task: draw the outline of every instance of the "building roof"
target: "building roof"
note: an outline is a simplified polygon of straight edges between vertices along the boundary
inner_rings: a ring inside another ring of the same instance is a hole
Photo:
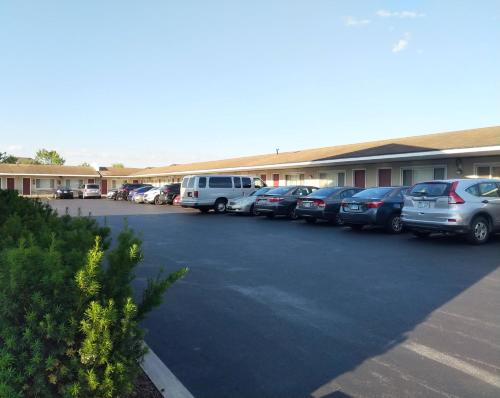
[[[278,165],[283,168],[288,164],[307,163],[311,165],[318,164],[337,163],[358,158],[362,160],[371,157],[375,157],[380,160],[385,157],[393,158],[397,155],[418,153],[423,155],[450,150],[457,150],[471,148],[482,148],[496,146],[500,146],[500,126],[432,134],[393,139],[389,139],[369,142],[335,146],[289,152],[267,154],[220,160],[183,164],[143,169],[132,174],[136,176],[150,176],[172,174],[183,174],[200,171],[263,168],[267,166]]]
[[[104,177],[125,177],[144,169],[139,168],[111,167],[100,167],[99,169],[99,173]]]
[[[68,176],[81,177],[100,177],[99,173],[91,167],[74,166],[52,165],[17,164],[0,164],[0,175],[4,175],[49,176],[64,177]]]

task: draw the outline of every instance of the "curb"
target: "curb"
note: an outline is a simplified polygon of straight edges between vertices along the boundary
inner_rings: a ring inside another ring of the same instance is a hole
[[[163,397],[174,398],[194,398],[192,394],[187,389],[167,367],[147,344],[144,343],[148,350],[140,366],[163,396]]]

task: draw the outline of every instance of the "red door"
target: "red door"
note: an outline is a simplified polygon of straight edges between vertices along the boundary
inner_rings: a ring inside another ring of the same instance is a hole
[[[10,190],[14,190],[15,188],[15,182],[14,178],[7,178],[7,189]]]
[[[261,174],[260,179],[261,177],[261,180],[265,183],[267,179],[267,175],[265,174]]]
[[[379,169],[378,172],[378,186],[381,187],[390,187],[392,184],[392,170],[390,169]]]
[[[273,185],[274,187],[278,187],[279,186],[280,176],[279,174],[273,174]]]
[[[354,170],[354,186],[360,188],[365,188],[365,170]]]
[[[95,180],[93,179],[88,179],[88,184],[94,184]]]
[[[31,179],[29,178],[23,178],[23,195],[30,195],[31,193]]]
[[[108,180],[104,179],[102,180],[101,181],[101,193],[105,195],[107,194],[107,181]]]

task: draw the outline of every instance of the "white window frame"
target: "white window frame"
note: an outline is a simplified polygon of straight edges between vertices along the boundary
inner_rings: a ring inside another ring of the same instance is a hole
[[[494,178],[491,173],[492,167],[500,167],[500,162],[488,162],[486,163],[475,163],[473,164],[474,176],[475,178],[479,178],[477,169],[479,168],[477,167],[489,167],[490,171],[488,172],[490,173],[488,178]]]
[[[390,186],[394,186],[393,179],[393,167],[378,167],[376,170],[376,186],[379,187],[379,170],[391,170],[391,177]]]
[[[35,190],[40,191],[47,190],[51,190],[55,189],[56,182],[55,179],[43,178],[35,178]],[[49,187],[39,187],[38,181],[49,181]]]
[[[449,178],[448,177],[448,168],[446,164],[432,164],[428,165],[408,166],[404,166],[400,168],[400,185],[403,185],[403,171],[406,170],[412,170],[412,172],[419,169],[432,168],[433,172],[433,180],[434,178],[434,169],[439,168],[444,168],[445,173],[444,178],[445,179]],[[414,180],[414,174],[412,177],[412,185],[416,184]]]

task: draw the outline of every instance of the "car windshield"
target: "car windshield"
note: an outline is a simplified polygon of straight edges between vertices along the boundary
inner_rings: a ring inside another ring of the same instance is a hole
[[[283,195],[289,192],[295,188],[296,187],[283,187],[279,188],[273,189],[267,192],[266,194],[273,195]]]
[[[443,182],[426,182],[422,183],[419,183],[414,186],[409,193],[409,195],[414,196],[438,197],[441,196],[448,196],[448,193],[450,184]]]
[[[311,197],[324,198],[328,197],[342,190],[342,188],[330,187],[326,187],[328,188],[322,188],[317,190],[310,194]]]
[[[89,184],[88,186],[87,184],[87,189],[99,189],[99,185],[95,185]]]
[[[255,196],[262,195],[270,191],[271,189],[272,188],[265,187],[253,192],[250,196]]]
[[[393,190],[395,188],[391,188],[387,187],[385,188],[370,188],[353,195],[353,198],[368,199],[377,199],[381,198],[385,196]]]

